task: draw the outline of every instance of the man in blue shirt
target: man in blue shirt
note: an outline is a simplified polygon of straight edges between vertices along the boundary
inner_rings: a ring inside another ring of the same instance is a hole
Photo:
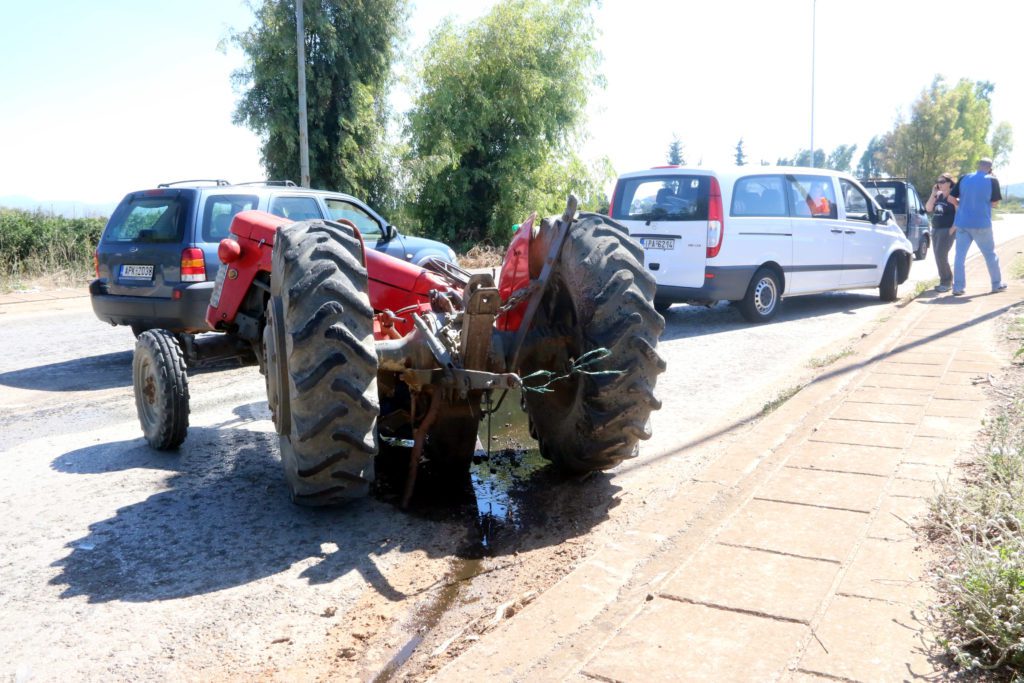
[[[954,222],[956,250],[954,262],[953,296],[965,294],[965,260],[972,241],[976,243],[984,256],[991,280],[992,292],[1004,291],[1008,286],[1002,281],[998,257],[995,252],[991,215],[993,206],[1002,199],[998,180],[992,174],[992,160],[983,157],[978,163],[977,172],[961,177],[950,194],[960,200]]]

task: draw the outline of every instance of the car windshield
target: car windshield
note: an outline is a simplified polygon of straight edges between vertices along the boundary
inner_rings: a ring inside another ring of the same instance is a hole
[[[187,201],[177,194],[169,196],[136,196],[125,201],[116,209],[109,222],[104,235],[104,241],[161,243],[181,241],[187,210]]]
[[[707,220],[710,176],[670,174],[662,176],[645,176],[620,180],[614,200],[613,218],[622,220],[673,221]]]

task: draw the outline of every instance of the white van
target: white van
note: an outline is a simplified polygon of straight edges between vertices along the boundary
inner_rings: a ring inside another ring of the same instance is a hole
[[[668,166],[624,174],[617,181],[609,212],[645,249],[645,265],[657,280],[656,307],[663,312],[673,303],[710,304],[720,300],[734,301],[748,321],[763,322],[774,317],[781,297],[840,290],[877,287],[884,301],[897,299],[897,286],[908,278],[913,248],[888,210],[881,209],[860,184],[848,174],[822,169],[794,167],[743,166],[718,170]]]

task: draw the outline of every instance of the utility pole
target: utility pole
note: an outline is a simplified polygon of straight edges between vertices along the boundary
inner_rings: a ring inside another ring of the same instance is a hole
[[[815,164],[814,129],[815,101],[815,68],[816,46],[816,0],[812,0],[812,48],[811,71],[811,96],[810,119],[810,166],[814,168]]]
[[[306,92],[306,77],[304,45],[304,33],[303,0],[296,0],[296,29],[297,51],[297,78],[299,129],[299,142],[301,187],[310,187],[310,179],[308,145],[307,111]]]

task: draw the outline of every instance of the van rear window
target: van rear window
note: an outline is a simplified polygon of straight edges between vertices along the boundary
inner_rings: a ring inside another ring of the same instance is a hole
[[[686,221],[707,220],[710,176],[669,174],[661,176],[648,176],[619,179],[614,198],[613,218],[621,220],[665,221]]]
[[[228,236],[231,223],[235,215],[241,211],[255,209],[258,205],[258,197],[254,195],[212,195],[207,198],[203,213],[203,220],[201,233],[204,242],[212,243],[220,241]]]
[[[111,217],[103,237],[104,241],[158,243],[181,242],[188,207],[186,200],[179,195],[154,197],[140,195],[123,201],[117,208]]]

